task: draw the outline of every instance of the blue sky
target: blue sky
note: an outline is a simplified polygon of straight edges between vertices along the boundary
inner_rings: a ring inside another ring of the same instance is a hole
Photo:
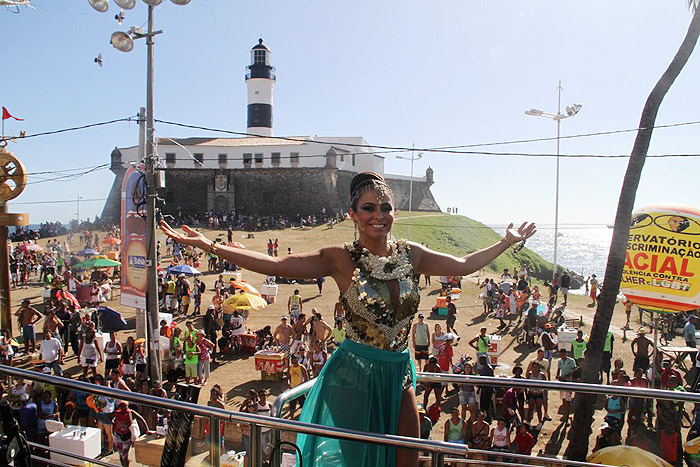
[[[165,0],[155,11],[156,28],[165,30],[156,43],[155,115],[160,119],[245,132],[246,89],[244,75],[251,47],[263,36],[277,70],[274,107],[275,135],[363,136],[373,145],[432,147],[552,137],[557,133],[554,121],[523,115],[533,107],[556,113],[556,85],[561,79],[564,89],[563,104],[583,103],[578,116],[562,122],[562,136],[636,128],[647,95],[672,58],[692,18],[684,0],[564,2],[557,0],[467,2],[463,1],[256,1],[196,0],[181,8]],[[108,13],[94,12],[86,0],[33,0],[35,10],[23,8],[17,13],[1,8],[3,74],[0,103],[25,122],[6,121],[6,134],[36,133],[135,115],[145,100],[145,43],[138,41],[132,53],[124,54],[109,46],[111,32],[146,23],[146,6],[139,1],[120,28],[113,17],[119,11],[113,2]],[[415,164],[415,173],[423,173],[429,164],[435,171],[434,193],[441,207],[458,206],[460,213],[491,224],[528,219],[543,223],[553,222],[554,159],[437,154],[430,153]],[[107,164],[112,147],[136,145],[138,131],[136,123],[120,123],[109,126],[24,140],[10,145],[10,150],[23,160],[30,174]],[[561,223],[611,223],[613,219],[627,160],[561,159]],[[24,193],[10,205],[10,212],[28,212],[32,223],[75,218],[77,203],[33,204],[38,202],[86,199],[80,205],[81,218],[100,213],[114,176],[107,170],[98,170],[76,180],[44,181],[57,175],[33,174]],[[648,160],[638,193],[637,206],[668,201],[700,206],[700,193],[692,179],[700,169],[700,157]],[[695,53],[664,101],[656,124],[667,124],[699,120],[700,51]],[[562,140],[561,154],[629,154],[635,137],[633,133]],[[697,153],[698,124],[655,131],[649,154]],[[483,147],[488,152],[555,153],[555,141]],[[157,136],[204,136],[208,134],[158,124]],[[386,171],[407,174],[411,164],[387,154]],[[102,52],[105,65],[100,69],[92,59]]]

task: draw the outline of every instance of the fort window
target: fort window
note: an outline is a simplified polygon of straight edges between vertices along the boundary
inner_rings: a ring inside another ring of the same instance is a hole
[[[175,153],[167,153],[165,154],[166,164],[175,164],[176,158],[176,157]]]
[[[244,153],[243,156],[243,163],[246,164],[251,164],[252,162],[252,153]]]
[[[298,164],[299,162],[299,153],[297,152],[293,152],[291,153],[290,154],[290,162],[294,164],[294,163]]]
[[[195,166],[202,166],[203,164],[203,154],[201,153],[195,153],[194,156],[195,162]]]
[[[344,162],[344,154],[340,154],[340,162]]]
[[[219,154],[218,156],[218,160],[219,164],[226,164],[227,162],[227,154]]]
[[[354,154],[352,154],[352,166],[355,166],[356,164],[356,155]]]
[[[271,163],[275,165],[279,165],[281,161],[281,153],[277,152],[278,153],[273,152],[272,154],[271,152]]]
[[[263,162],[263,154],[261,153],[256,153],[255,156],[255,163],[258,164],[262,164]]]

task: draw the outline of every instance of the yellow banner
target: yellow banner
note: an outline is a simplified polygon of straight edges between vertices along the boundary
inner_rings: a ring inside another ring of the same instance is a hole
[[[653,205],[636,210],[632,217],[622,281],[620,288],[622,293],[633,303],[647,310],[666,312],[689,311],[700,307],[700,210],[688,206],[676,205]]]

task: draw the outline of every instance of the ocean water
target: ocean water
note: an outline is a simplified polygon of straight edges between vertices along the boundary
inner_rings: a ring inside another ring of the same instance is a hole
[[[561,224],[559,228],[558,245],[558,264],[584,277],[594,274],[599,278],[604,276],[613,229],[603,225]],[[526,246],[550,262],[553,262],[554,225],[538,225],[537,233],[526,242]],[[504,226],[492,226],[496,231],[503,235],[505,229]]]

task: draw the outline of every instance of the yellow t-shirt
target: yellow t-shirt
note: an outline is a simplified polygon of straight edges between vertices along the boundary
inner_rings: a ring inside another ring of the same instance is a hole
[[[295,387],[299,385],[303,382],[303,371],[300,365],[295,366],[293,365],[289,367],[289,372],[291,383],[291,387]]]

